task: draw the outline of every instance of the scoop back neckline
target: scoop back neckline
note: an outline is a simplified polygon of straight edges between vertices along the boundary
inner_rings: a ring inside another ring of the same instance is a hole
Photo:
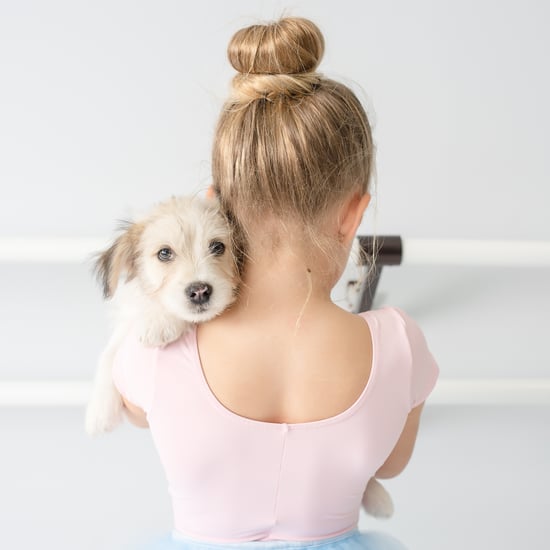
[[[195,362],[195,366],[200,379],[200,385],[210,403],[221,413],[233,421],[240,422],[264,428],[286,429],[290,428],[294,429],[315,428],[333,424],[344,420],[354,414],[366,397],[374,383],[376,377],[377,367],[378,349],[375,326],[377,319],[368,312],[357,314],[366,322],[370,332],[372,349],[370,374],[358,398],[348,407],[336,415],[316,420],[301,422],[271,422],[248,417],[234,412],[221,402],[210,387],[203,368],[198,347],[197,324],[192,328],[191,343]]]

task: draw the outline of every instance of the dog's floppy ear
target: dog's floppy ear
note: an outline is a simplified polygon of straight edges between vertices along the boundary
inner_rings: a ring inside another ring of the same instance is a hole
[[[95,272],[98,279],[103,287],[103,293],[105,298],[111,298],[116,290],[120,277],[124,274],[127,281],[132,279],[136,273],[136,265],[138,254],[138,245],[144,226],[140,224],[132,223],[125,223],[123,227],[124,231],[114,242],[109,248],[100,254],[95,264]]]

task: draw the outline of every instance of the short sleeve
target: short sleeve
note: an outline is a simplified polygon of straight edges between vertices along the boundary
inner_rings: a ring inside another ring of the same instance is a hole
[[[156,357],[158,349],[143,346],[134,334],[129,334],[123,340],[114,357],[113,372],[113,381],[119,392],[131,403],[143,409],[147,414],[150,410],[154,394]]]
[[[396,309],[403,321],[410,350],[410,357],[411,361],[410,366],[410,407],[412,409],[424,402],[427,398],[434,388],[439,375],[439,368],[434,358],[429,349],[424,335],[417,323],[401,310]]]

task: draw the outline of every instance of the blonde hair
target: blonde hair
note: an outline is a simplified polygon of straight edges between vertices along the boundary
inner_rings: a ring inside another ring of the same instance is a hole
[[[274,216],[283,225],[288,223],[302,227],[312,235],[325,215],[354,192],[367,193],[373,169],[374,149],[370,125],[366,114],[355,94],[345,85],[324,77],[316,71],[324,52],[324,38],[318,27],[310,20],[299,18],[285,18],[273,23],[240,29],[229,42],[228,59],[238,73],[232,81],[232,93],[221,113],[215,135],[212,164],[213,184],[224,210],[247,238],[253,228]]]

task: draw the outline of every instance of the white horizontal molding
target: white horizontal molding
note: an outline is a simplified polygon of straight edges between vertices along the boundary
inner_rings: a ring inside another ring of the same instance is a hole
[[[0,238],[0,262],[8,263],[50,263],[54,264],[63,263],[72,264],[89,262],[94,255],[108,246],[108,240],[95,238],[31,238],[15,237],[13,238]]]
[[[402,243],[403,251],[401,265],[442,265],[532,267],[550,267],[550,241],[518,240],[432,239],[411,239],[403,238]]]
[[[77,407],[84,406],[87,402],[91,394],[92,385],[91,382],[81,381],[0,381],[0,406],[27,407]]]
[[[522,240],[431,239],[414,239],[402,238],[402,265],[444,265],[534,267],[550,267],[550,241]],[[12,238],[0,238],[0,262],[25,263],[82,263],[90,260],[94,254],[108,247],[109,240],[97,238],[32,238],[14,237]]]
[[[507,378],[503,379],[441,379],[428,401],[428,405],[550,405],[550,378]],[[92,386],[90,382],[82,381],[2,381],[0,385],[0,406],[7,407],[84,407],[89,397]]]
[[[440,379],[428,401],[430,404],[447,405],[550,405],[550,378],[500,378],[478,379]]]

